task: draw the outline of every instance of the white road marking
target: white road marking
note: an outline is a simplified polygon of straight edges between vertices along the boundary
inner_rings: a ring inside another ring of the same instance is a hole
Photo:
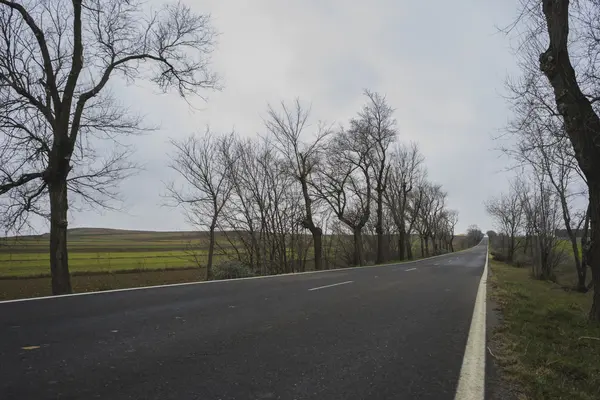
[[[484,400],[485,392],[485,373],[486,341],[486,288],[488,268],[488,257],[489,243],[486,252],[486,261],[478,289],[466,347],[462,364],[456,393],[455,400]]]
[[[416,270],[418,268],[409,268],[411,269],[406,269],[405,272]]]
[[[353,283],[353,281],[344,281],[346,282],[342,282],[329,285],[319,287],[308,289],[310,291],[318,290],[326,288],[328,288],[332,287],[346,284]]]

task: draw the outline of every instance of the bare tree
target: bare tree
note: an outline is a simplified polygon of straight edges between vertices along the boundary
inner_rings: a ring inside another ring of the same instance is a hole
[[[583,190],[578,186],[585,183],[585,178],[578,164],[570,141],[564,129],[564,125],[560,116],[552,103],[546,80],[540,79],[541,72],[533,70],[527,74],[522,82],[514,82],[509,87],[514,94],[513,105],[515,116],[509,131],[516,140],[511,146],[502,150],[520,163],[532,166],[548,177],[549,181],[560,201],[565,229],[573,250],[574,265],[578,276],[577,289],[582,292],[587,291],[586,282],[587,266],[581,262],[578,239],[576,233],[583,222],[583,218],[576,222],[573,217],[580,212],[574,206],[580,197],[588,197],[587,190]],[[525,244],[529,242],[528,236]]]
[[[279,113],[269,105],[268,112],[268,117],[265,121],[266,128],[273,136],[275,145],[285,163],[288,173],[300,184],[304,203],[304,215],[302,219],[302,225],[311,232],[313,238],[315,270],[321,270],[323,266],[323,245],[322,240],[323,232],[315,217],[315,195],[311,191],[311,182],[319,164],[324,147],[324,141],[331,131],[320,124],[313,138],[305,143],[303,137],[311,110],[302,107],[300,102],[297,98],[292,109],[284,103],[280,104],[282,109]]]
[[[50,266],[52,277],[52,293],[59,294],[71,292],[67,248],[67,229],[68,191],[75,192],[92,204],[103,206],[114,188],[115,180],[127,174],[128,164],[123,162],[127,153],[117,151],[109,158],[93,152],[101,147],[94,141],[94,137],[113,138],[119,134],[140,132],[141,121],[112,99],[107,88],[108,83],[117,73],[130,80],[147,77],[165,91],[173,87],[183,96],[198,93],[200,89],[216,87],[216,79],[207,66],[214,43],[214,33],[207,16],[195,15],[189,8],[182,5],[167,6],[150,15],[144,13],[142,5],[138,1],[117,0],[84,2],[80,0],[43,1],[39,0],[15,1],[0,0],[0,158],[0,195],[7,195],[2,202],[9,227],[14,228],[30,212],[50,217]],[[49,200],[49,212],[41,199],[47,196]]]
[[[407,214],[406,237],[407,237],[406,246],[406,253],[408,260],[413,260],[414,256],[412,248],[413,240],[413,233],[418,226],[418,219],[420,215],[425,193],[425,190],[427,186],[426,177],[426,171],[422,169],[421,174],[418,175],[414,189],[408,194],[406,210]]]
[[[600,4],[595,0],[585,0],[574,2],[567,0],[524,0],[519,20],[526,29],[520,46],[524,59],[523,68],[531,68],[533,55],[537,53],[540,70],[546,78],[552,91],[549,101],[553,103],[564,124],[564,129],[572,145],[576,159],[586,179],[589,193],[591,235],[588,247],[587,259],[591,268],[594,285],[594,297],[589,316],[593,320],[600,321],[600,173],[600,147],[597,143],[600,121],[597,101],[600,90],[598,83],[598,55],[600,55],[600,40],[597,34],[600,24]]]
[[[371,176],[371,159],[370,154],[375,144],[359,120],[351,120],[349,130],[342,130],[336,133],[329,142],[327,148],[327,156],[323,166],[319,171],[313,185],[317,193],[329,206],[337,218],[351,230],[354,238],[353,265],[364,265],[362,231],[369,219],[371,214],[372,193]]]
[[[385,262],[384,229],[384,223],[383,219],[384,209],[384,196],[388,184],[390,167],[389,156],[390,146],[396,139],[396,121],[393,115],[394,109],[389,106],[385,96],[365,89],[364,94],[367,98],[367,102],[359,113],[358,118],[360,121],[360,125],[372,139],[375,144],[372,153],[372,160],[373,179],[375,187],[376,219],[377,248],[376,259],[377,264]]]
[[[449,210],[446,215],[446,226],[447,230],[448,242],[449,251],[453,252],[455,251],[454,247],[454,243],[456,225],[458,222],[459,212],[456,210]]]
[[[518,244],[518,235],[520,234],[522,227],[523,214],[521,193],[520,193],[512,187],[507,194],[502,194],[487,201],[485,205],[488,213],[495,219],[497,227],[501,233],[507,235],[509,239],[506,256],[508,262],[513,262]]]
[[[394,222],[398,231],[398,256],[399,260],[404,260],[406,256],[407,242],[410,242],[410,233],[407,237],[407,212],[409,196],[417,182],[419,177],[424,158],[415,142],[408,145],[398,144],[391,155],[391,168],[388,189],[385,193],[387,204],[390,209]]]
[[[211,279],[215,246],[215,233],[220,215],[231,196],[233,188],[233,183],[229,178],[234,160],[233,153],[234,133],[215,137],[207,126],[204,136],[193,135],[182,141],[172,141],[175,151],[170,165],[186,182],[186,186],[179,186],[172,182],[167,187],[169,197],[178,205],[185,207],[187,219],[196,226],[209,226],[209,241],[208,256],[206,267],[205,279]]]
[[[560,260],[562,255],[558,248],[559,242],[555,234],[560,222],[560,201],[548,182],[548,177],[544,174],[534,170],[531,176],[532,185],[523,184],[522,187],[526,189],[520,192],[522,196],[524,214],[532,231],[533,244],[532,242],[533,257],[532,272],[533,276],[539,279],[550,280],[555,280],[554,271]]]
[[[478,226],[473,224],[468,227],[467,233],[467,237],[468,245],[470,246],[474,246],[478,244],[483,238],[484,237],[483,233]]]

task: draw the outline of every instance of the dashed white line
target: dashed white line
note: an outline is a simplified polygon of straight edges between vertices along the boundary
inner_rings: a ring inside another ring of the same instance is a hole
[[[307,289],[310,291],[318,290],[331,287],[353,283],[353,281],[344,281],[346,282],[342,282],[329,285]]]
[[[405,272],[407,272],[412,271],[418,269],[416,268],[409,268],[411,269],[406,269]]]

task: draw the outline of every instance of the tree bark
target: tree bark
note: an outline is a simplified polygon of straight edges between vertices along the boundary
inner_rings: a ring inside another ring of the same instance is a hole
[[[589,254],[589,235],[590,213],[590,209],[591,205],[589,203],[587,208],[584,224],[583,233],[581,239],[581,247],[582,251],[581,260],[582,267],[585,272],[586,277],[587,275],[587,268],[589,264],[588,258]],[[586,287],[586,292],[593,288],[593,283],[594,285],[593,279]]]
[[[406,235],[405,230],[401,228],[399,229],[398,240],[398,258],[401,262],[405,259]]]
[[[592,185],[588,179],[589,189],[590,213],[590,226],[591,236],[589,244],[588,257],[588,262],[591,267],[594,294],[592,307],[589,314],[589,319],[596,321],[600,321],[600,182],[596,182]]]
[[[376,264],[381,264],[385,261],[384,258],[383,223],[383,190],[379,189],[377,191],[377,208],[376,215],[377,213],[376,224],[377,246]]]
[[[72,290],[68,265],[67,236],[67,229],[68,225],[67,214],[68,208],[67,187],[66,178],[63,178],[49,184],[50,206],[51,215],[50,228],[50,259],[51,277],[52,295],[71,294]]]
[[[507,261],[511,264],[514,260],[515,244],[515,237],[514,233],[511,233],[509,246],[508,253]]]
[[[548,49],[540,55],[540,69],[548,79],[553,88],[557,109],[563,117],[565,128],[575,151],[575,156],[582,171],[586,177],[589,189],[591,238],[589,250],[589,264],[591,268],[594,285],[594,300],[589,316],[591,320],[600,321],[600,146],[595,142],[600,131],[600,119],[595,112],[589,99],[584,95],[579,86],[575,72],[571,63],[568,49],[569,17],[569,0],[542,0],[542,6],[546,21],[549,40]]]
[[[413,260],[414,256],[412,250],[412,241],[411,234],[407,234],[406,237],[405,243],[406,249],[406,256],[408,260]]]
[[[205,280],[211,280],[213,277],[212,269],[213,265],[213,259],[215,244],[215,226],[211,225],[209,229],[209,241],[208,258],[206,267]]]
[[[316,226],[311,232],[313,237],[315,258],[314,260],[315,270],[323,270],[322,255],[322,230]]]
[[[353,230],[354,242],[354,265],[357,266],[362,266],[363,264],[363,255],[362,232],[362,228],[356,228]]]

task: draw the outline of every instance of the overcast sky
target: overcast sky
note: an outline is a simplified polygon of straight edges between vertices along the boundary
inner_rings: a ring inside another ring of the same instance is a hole
[[[461,213],[457,231],[464,232],[469,224],[478,224],[484,231],[491,228],[491,222],[484,209],[483,200],[507,188],[506,174],[501,172],[507,162],[493,149],[497,146],[492,139],[505,126],[510,113],[503,97],[505,78],[517,71],[508,39],[497,30],[515,18],[517,0],[375,0],[368,2],[340,0],[254,1],[186,0],[198,12],[212,14],[214,26],[221,33],[213,67],[223,77],[224,91],[208,94],[208,103],[192,98],[195,110],[174,94],[160,95],[150,84],[138,83],[134,86],[113,85],[123,101],[161,127],[159,131],[133,139],[136,160],[145,164],[145,169],[122,184],[123,210],[118,212],[72,212],[70,227],[101,227],[158,230],[190,230],[180,210],[161,206],[164,183],[173,177],[167,166],[168,139],[183,137],[210,124],[215,130],[228,131],[234,128],[241,135],[254,135],[261,130],[267,104],[298,97],[312,103],[313,121],[345,122],[357,112],[364,100],[361,94],[364,87],[385,94],[396,111],[400,141],[417,141],[425,155],[431,181],[442,184],[448,194],[449,206]]]

